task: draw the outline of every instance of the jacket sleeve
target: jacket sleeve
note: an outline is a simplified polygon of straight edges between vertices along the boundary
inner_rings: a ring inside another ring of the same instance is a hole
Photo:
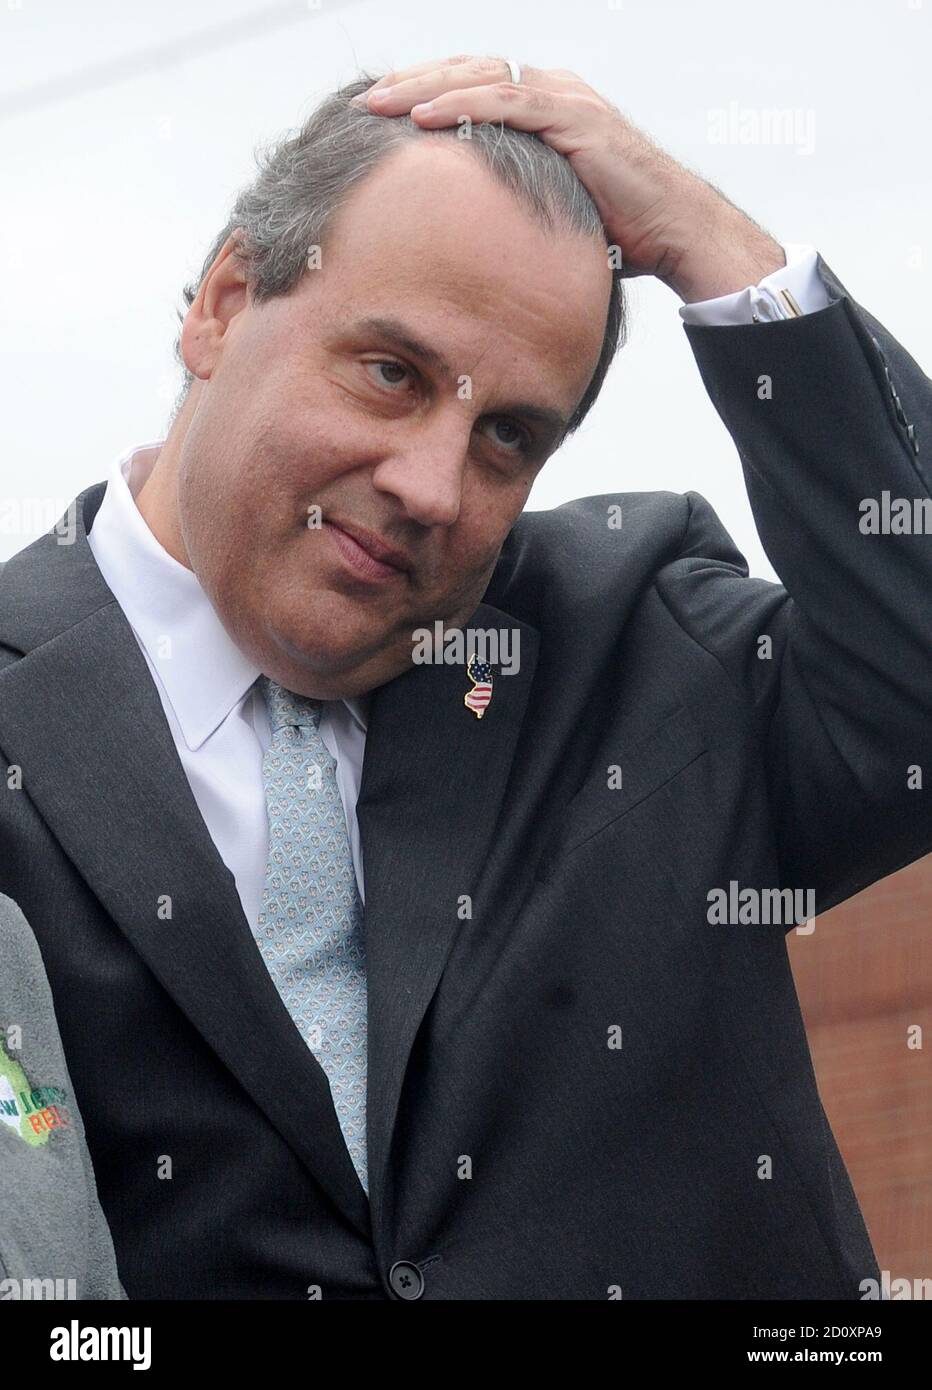
[[[687,629],[716,657],[750,702],[767,780],[783,886],[814,888],[819,912],[932,850],[932,384],[904,348],[846,292],[820,257],[819,270],[834,299],[827,307],[801,318],[743,326],[685,328],[706,388],[737,448],[760,537],[782,585],[748,579],[746,566],[704,498],[690,493],[691,512],[681,555],[665,579],[666,599]]]

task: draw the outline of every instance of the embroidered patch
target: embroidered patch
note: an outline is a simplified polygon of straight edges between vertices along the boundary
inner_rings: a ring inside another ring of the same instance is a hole
[[[12,1130],[32,1148],[47,1144],[52,1131],[70,1124],[69,1112],[62,1106],[68,1094],[60,1087],[50,1086],[31,1088],[21,1064],[10,1057],[0,1041],[0,1122]]]

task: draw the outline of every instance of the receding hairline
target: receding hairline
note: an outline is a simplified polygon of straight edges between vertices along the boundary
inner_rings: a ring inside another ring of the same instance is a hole
[[[234,233],[257,301],[288,294],[296,286],[307,263],[308,247],[325,246],[356,188],[404,146],[438,144],[466,150],[539,226],[550,232],[558,228],[605,246],[608,239],[593,197],[572,170],[570,162],[533,133],[517,130],[501,122],[478,122],[471,126],[468,140],[450,126],[427,131],[408,116],[392,118],[375,115],[351,103],[378,79],[379,74],[363,73],[323,99],[300,127],[256,153],[258,172],[237,194],[225,226],[218,232],[197,276],[183,286],[183,301],[189,307],[227,237]],[[609,365],[627,336],[627,303],[621,280],[614,271],[599,362],[569,422],[568,433],[576,430],[600,393]],[[176,415],[194,378],[184,360],[179,329],[173,351],[185,375],[182,390],[174,405]],[[184,309],[177,316],[183,325]]]
[[[370,182],[386,172],[389,166],[414,152],[415,156],[428,149],[446,151],[453,158],[465,160],[484,175],[489,187],[509,197],[513,205],[526,215],[529,221],[538,228],[551,233],[561,232],[570,238],[577,237],[607,251],[607,241],[604,228],[599,223],[587,228],[574,222],[568,210],[556,205],[545,210],[535,204],[522,190],[503,179],[485,156],[482,144],[469,140],[453,141],[449,129],[420,131],[422,138],[399,137],[397,141],[386,146],[361,178],[348,189],[346,199],[329,213],[321,238],[322,246],[332,239],[344,214],[349,213],[356,195],[364,190]]]

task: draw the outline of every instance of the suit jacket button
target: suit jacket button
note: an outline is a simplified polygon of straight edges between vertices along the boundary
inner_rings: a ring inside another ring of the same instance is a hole
[[[410,1301],[416,1300],[422,1295],[424,1288],[424,1278],[419,1268],[413,1263],[406,1261],[397,1261],[390,1269],[388,1275],[389,1286],[396,1295],[403,1300]]]

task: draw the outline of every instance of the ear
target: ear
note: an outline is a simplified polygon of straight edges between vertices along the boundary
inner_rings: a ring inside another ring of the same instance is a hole
[[[248,304],[248,287],[244,262],[236,253],[240,232],[234,231],[227,239],[203,280],[198,292],[185,317],[181,335],[181,350],[185,364],[197,379],[209,380],[218,360],[225,335],[232,321]]]

